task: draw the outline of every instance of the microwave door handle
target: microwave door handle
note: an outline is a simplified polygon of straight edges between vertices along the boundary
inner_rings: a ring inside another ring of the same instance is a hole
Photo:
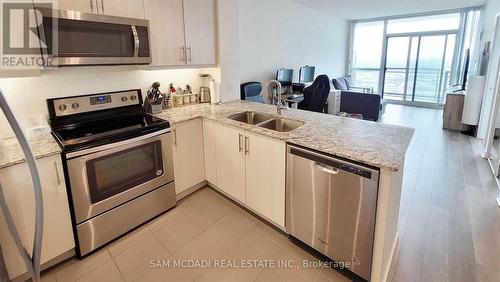
[[[131,27],[134,38],[134,57],[138,57],[139,50],[139,46],[140,42],[136,26],[134,25],[131,26]]]
[[[42,62],[44,67],[47,66],[52,66],[50,65],[49,64],[49,57],[48,50],[47,48],[43,48],[43,44],[44,44],[48,47],[50,43],[52,46],[52,42],[46,42],[45,29],[42,23],[43,19],[43,15],[39,15],[39,13],[35,12],[33,12],[36,24],[38,29],[39,43],[40,53],[43,61]],[[54,54],[57,54],[57,46],[53,45],[52,48]],[[38,17],[41,16],[42,18]]]

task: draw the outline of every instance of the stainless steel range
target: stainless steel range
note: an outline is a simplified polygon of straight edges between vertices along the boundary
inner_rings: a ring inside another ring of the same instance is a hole
[[[77,254],[82,257],[110,241],[176,205],[172,160],[170,126],[168,122],[143,112],[141,91],[137,89],[124,91],[51,99],[47,100],[52,131],[63,150],[62,156],[65,164],[65,174],[68,185],[74,227],[77,244]]]

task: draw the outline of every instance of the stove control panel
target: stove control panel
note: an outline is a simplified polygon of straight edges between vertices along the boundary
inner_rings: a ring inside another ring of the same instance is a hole
[[[91,112],[99,110],[108,109],[137,105],[141,102],[138,98],[139,92],[136,90],[110,93],[79,96],[75,97],[63,98],[53,100],[54,109],[56,116],[63,116]]]

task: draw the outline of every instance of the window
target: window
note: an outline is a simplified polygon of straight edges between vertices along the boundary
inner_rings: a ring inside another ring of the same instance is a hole
[[[472,8],[459,11],[447,12],[440,14],[433,14],[381,19],[370,21],[360,21],[354,22],[352,39],[350,72],[357,87],[371,87],[376,93],[380,92],[385,98],[413,102],[419,102],[439,104],[444,103],[444,94],[450,86],[459,82],[464,68],[467,48],[473,57],[477,49],[480,8]],[[478,66],[471,65],[472,71]]]
[[[460,13],[454,13],[450,14],[445,14],[428,16],[414,17],[390,20],[387,21],[387,34],[401,33],[420,32],[436,31],[451,30],[458,30],[460,25]]]
[[[382,53],[384,22],[382,21],[375,22],[357,23],[354,28],[353,48],[352,61],[352,70],[351,74],[355,85],[359,87],[372,87],[376,92],[378,85],[380,72],[381,56]]]

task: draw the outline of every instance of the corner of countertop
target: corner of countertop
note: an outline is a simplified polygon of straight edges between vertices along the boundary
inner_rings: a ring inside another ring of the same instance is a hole
[[[26,162],[24,154],[22,150],[16,137],[12,136],[0,139],[0,169],[23,163]],[[61,149],[59,145],[54,138],[51,133],[42,133],[27,137],[36,159],[39,159],[52,156],[61,153]]]

